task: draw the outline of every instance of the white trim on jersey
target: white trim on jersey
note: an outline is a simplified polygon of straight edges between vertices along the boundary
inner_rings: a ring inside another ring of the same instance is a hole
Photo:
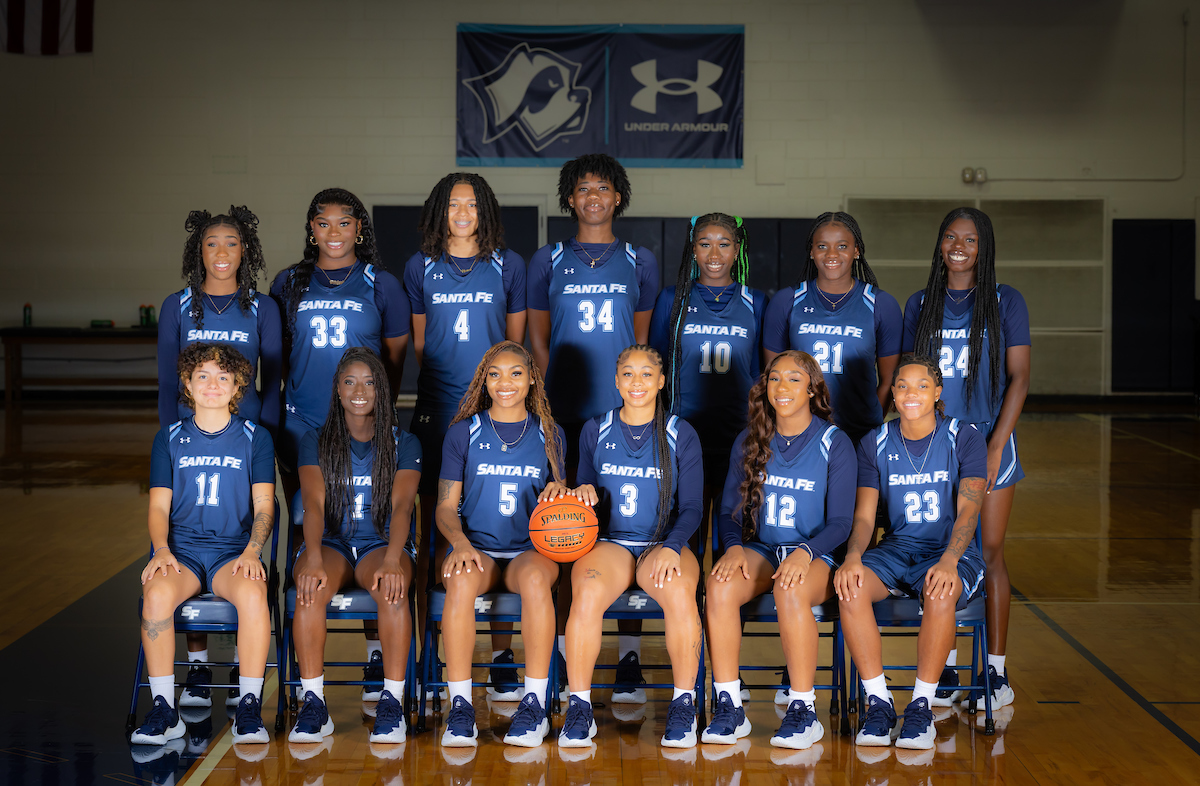
[[[676,449],[678,437],[678,424],[679,418],[675,415],[671,415],[668,419],[666,425],[666,429],[669,444],[672,449]]]
[[[494,250],[492,253],[490,263],[495,270],[503,276],[503,269],[504,259],[499,250]]]
[[[890,421],[881,425],[879,434],[876,440],[876,451],[877,457],[882,454],[885,448],[888,437],[889,437]]]
[[[561,242],[556,243],[551,252],[551,270],[557,267],[562,260],[564,255],[564,243],[560,241]]]
[[[752,290],[748,286],[744,284],[740,286],[740,294],[741,300],[746,306],[753,314],[754,303]]]
[[[1010,434],[1008,442],[1008,447],[1012,456],[1012,460],[1008,466],[999,474],[996,481],[996,485],[1000,485],[1007,482],[1015,472],[1018,465],[1017,449],[1015,443],[1015,434]]]
[[[631,265],[636,266],[636,251],[631,243],[626,243],[625,246],[627,259]]]
[[[482,427],[482,421],[480,416],[478,413],[471,418],[469,429],[469,440],[474,441],[481,431]]]
[[[793,298],[793,308],[807,295],[808,289],[808,282],[805,281],[800,283],[796,286]]]
[[[609,410],[600,422],[598,431],[597,444],[604,440],[612,429],[614,421],[614,410]]]
[[[182,419],[174,423],[168,428],[168,432],[169,440],[173,440],[175,436],[179,433],[182,428],[183,423]]]
[[[869,284],[864,285],[863,300],[868,306],[872,314],[874,313],[876,301],[876,298],[873,287]]]
[[[829,450],[831,449],[833,436],[839,429],[835,426],[831,425],[826,429],[821,438],[821,452],[823,457],[828,461],[829,457]]]

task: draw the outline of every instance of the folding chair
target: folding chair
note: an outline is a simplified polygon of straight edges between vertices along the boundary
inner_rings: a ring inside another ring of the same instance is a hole
[[[299,666],[296,659],[292,629],[296,607],[296,591],[292,574],[298,545],[295,540],[299,531],[302,540],[302,525],[304,514],[301,491],[293,497],[289,518],[291,525],[288,529],[285,592],[281,652],[286,655],[285,670],[281,678],[275,727],[278,732],[285,727],[285,685],[291,709],[295,709],[297,703],[296,690],[301,686]],[[341,590],[332,596],[326,612],[328,620],[375,620],[378,616],[378,606],[368,590],[355,586]],[[414,678],[417,674],[415,650],[415,605],[410,586],[407,593],[409,608],[413,623],[406,669],[405,695],[401,699],[408,723],[414,706]],[[363,686],[382,687],[382,680],[335,680],[325,679],[324,686]],[[364,668],[370,664],[366,661],[327,661],[323,662],[326,668]],[[344,629],[334,628],[327,632],[342,634],[362,634],[361,629]]]
[[[197,632],[210,633],[237,633],[237,611],[233,604],[208,592],[197,596],[177,606],[174,616],[174,626],[177,633]],[[267,669],[274,668],[282,675],[279,664],[283,663],[283,649],[280,637],[281,617],[278,599],[279,574],[276,562],[279,535],[280,507],[276,499],[275,520],[269,547],[269,558],[266,562],[267,572],[267,600],[276,652],[276,660],[266,664]],[[144,647],[139,643],[132,692],[126,726],[127,735],[136,728],[136,712],[140,688],[149,688],[149,682],[141,677],[145,667]],[[231,662],[192,662],[175,660],[175,667],[212,666],[231,668],[238,664]],[[200,687],[223,689],[238,688],[237,683],[213,682],[194,685]],[[138,600],[139,618],[142,611],[142,598]]]

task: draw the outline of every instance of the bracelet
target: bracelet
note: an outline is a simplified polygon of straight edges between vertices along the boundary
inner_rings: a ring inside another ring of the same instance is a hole
[[[152,558],[160,551],[164,550],[165,549],[169,549],[169,546],[164,546],[159,548],[155,550],[152,554]]]
[[[810,562],[815,561],[815,555],[812,549],[809,545],[805,543],[798,544],[798,548],[802,548],[808,552],[810,556]]]

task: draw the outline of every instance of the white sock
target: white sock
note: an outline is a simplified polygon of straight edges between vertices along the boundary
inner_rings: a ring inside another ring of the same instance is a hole
[[[862,679],[863,688],[869,696],[876,696],[885,701],[889,701],[889,698],[885,675],[882,673],[875,678],[867,679]]]
[[[309,692],[314,693],[324,703],[324,695],[323,691],[324,679],[323,674],[317,677],[309,679],[301,678],[301,690],[305,696]]]
[[[590,704],[590,694],[591,692],[590,689],[586,691],[571,691],[570,695],[573,697],[577,697],[583,701]]]
[[[538,698],[539,702],[545,697],[549,682],[549,678],[533,678],[525,675],[524,680],[524,691],[525,695],[533,694]]]
[[[619,659],[623,659],[629,652],[633,652],[640,662],[640,652],[641,636],[636,636],[618,635],[618,651]]]
[[[988,654],[987,659],[987,665],[994,667],[998,675],[1004,675],[1005,671],[1005,665],[1006,655],[996,655]]]
[[[375,652],[379,652],[382,658],[382,645],[380,640],[376,639],[366,639],[366,646],[367,660],[369,661]]]
[[[946,667],[953,667],[957,665],[957,648],[950,650],[946,662]]]
[[[734,707],[741,707],[742,703],[740,685],[740,680],[736,680],[731,682],[718,683],[714,682],[714,689],[718,697],[723,691],[729,694]]]
[[[693,699],[693,704],[695,701],[695,694],[694,690],[685,688],[673,687],[673,694],[672,701],[684,695],[690,695]]]
[[[933,699],[938,686],[936,682],[926,682],[916,678],[912,694],[911,701],[915,701],[921,698],[925,698],[929,703]]]
[[[565,661],[566,654],[566,643],[565,634],[563,635],[557,635],[557,646],[560,654]]]
[[[399,701],[403,701],[405,680],[390,680],[385,677],[383,681],[383,690],[390,692],[393,697]]]
[[[456,697],[460,696],[469,703],[471,703],[471,679],[448,682],[448,688],[449,698],[452,704]]]
[[[188,651],[188,663],[201,662],[208,662],[208,651],[206,647],[204,650],[193,652]]]
[[[261,703],[264,681],[264,677],[252,678],[244,676],[239,674],[238,682],[239,684],[240,696],[244,697],[252,692]]]
[[[174,692],[175,684],[175,679],[173,674],[162,677],[149,677],[150,690],[153,697],[163,697],[171,707],[175,707],[175,696]]]
[[[805,692],[797,691],[793,689],[789,689],[788,694],[788,704],[798,700],[803,701],[808,707],[810,711],[815,711],[815,689]]]

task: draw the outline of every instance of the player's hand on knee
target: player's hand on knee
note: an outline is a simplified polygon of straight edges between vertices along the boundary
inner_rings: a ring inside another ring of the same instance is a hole
[[[781,562],[779,567],[771,577],[777,581],[779,587],[786,590],[803,583],[811,565],[812,557],[806,548],[796,548]]]
[[[957,560],[950,557],[944,557],[927,571],[924,584],[926,596],[931,599],[943,599],[952,595],[959,580],[957,569]]]
[[[454,575],[465,573],[470,574],[474,568],[483,573],[482,554],[468,542],[460,546],[456,544],[446,559],[442,578],[447,579]]]
[[[848,601],[858,597],[858,591],[863,587],[866,569],[858,557],[848,557],[836,571],[834,577],[834,587],[839,601]]]
[[[168,547],[164,547],[156,551],[141,574],[141,583],[144,585],[156,572],[161,571],[164,577],[168,575],[169,570],[173,569],[177,573],[181,573],[182,571],[180,566]]]
[[[241,569],[247,578],[253,580],[260,580],[265,579],[266,573],[265,568],[256,550],[252,546],[248,546],[235,562],[232,571],[232,575],[236,576]]]
[[[713,567],[712,576],[719,582],[729,582],[739,570],[745,579],[750,580],[744,546],[736,545],[729,548]]]
[[[550,500],[555,500],[571,494],[571,490],[566,484],[555,481],[551,481],[539,494],[537,498],[538,503]]]
[[[657,588],[665,587],[667,582],[671,581],[674,576],[682,577],[681,562],[681,555],[672,549],[664,546],[656,550],[651,567],[651,577],[653,585]]]
[[[321,562],[310,560],[296,574],[297,603],[301,606],[307,606],[314,605],[316,600],[316,593],[324,589],[328,582],[328,576]]]
[[[402,571],[399,557],[385,557],[383,562],[373,575],[372,592],[380,591],[387,604],[397,604],[404,598],[405,588],[407,578]]]

